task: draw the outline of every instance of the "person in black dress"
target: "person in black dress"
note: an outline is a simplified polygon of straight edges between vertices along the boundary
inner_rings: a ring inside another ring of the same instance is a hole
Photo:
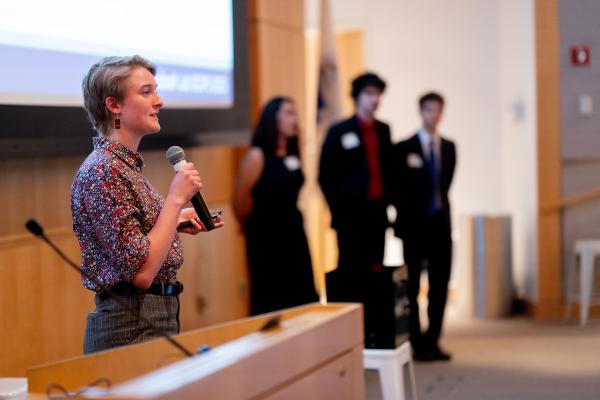
[[[317,301],[318,297],[315,291],[310,253],[303,225],[303,217],[297,207],[298,194],[304,182],[298,147],[298,118],[292,99],[284,97],[275,97],[265,105],[254,133],[251,147],[241,163],[234,191],[234,210],[246,237],[247,252],[250,280],[250,313],[254,315]]]

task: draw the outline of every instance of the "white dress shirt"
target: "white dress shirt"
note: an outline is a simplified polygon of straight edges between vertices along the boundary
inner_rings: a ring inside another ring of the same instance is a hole
[[[430,147],[433,141],[434,148],[433,150],[436,158],[436,163],[438,170],[441,170],[441,140],[439,135],[435,134],[430,134],[425,128],[419,129],[418,135],[425,159],[428,160],[430,153]]]

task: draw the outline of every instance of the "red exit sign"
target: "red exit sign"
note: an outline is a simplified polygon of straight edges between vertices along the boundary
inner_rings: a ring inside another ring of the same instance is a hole
[[[591,54],[590,50],[588,46],[572,46],[571,49],[571,57],[572,65],[577,66],[589,66],[591,62]]]

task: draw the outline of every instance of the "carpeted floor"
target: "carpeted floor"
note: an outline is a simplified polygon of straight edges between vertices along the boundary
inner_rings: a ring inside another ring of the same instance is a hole
[[[433,400],[450,399],[473,400],[479,399],[492,400],[600,400],[600,321],[593,321],[585,328],[579,328],[577,322],[563,323],[548,323],[536,322],[529,319],[514,318],[490,320],[453,320],[448,323],[442,343],[443,348],[453,354],[453,360],[448,363],[415,363],[418,400]],[[381,399],[377,373],[368,371],[367,376],[367,399]]]

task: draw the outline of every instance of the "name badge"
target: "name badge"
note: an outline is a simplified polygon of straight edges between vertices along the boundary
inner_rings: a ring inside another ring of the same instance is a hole
[[[420,155],[416,153],[409,153],[407,156],[407,165],[411,168],[418,169],[416,168],[421,168],[425,165]]]
[[[292,156],[288,156],[284,158],[283,162],[286,167],[289,171],[295,171],[301,168],[301,164],[300,160],[297,156],[293,155]]]
[[[345,150],[349,150],[358,147],[360,144],[360,140],[358,136],[355,132],[349,132],[342,135],[341,140],[342,146]]]

